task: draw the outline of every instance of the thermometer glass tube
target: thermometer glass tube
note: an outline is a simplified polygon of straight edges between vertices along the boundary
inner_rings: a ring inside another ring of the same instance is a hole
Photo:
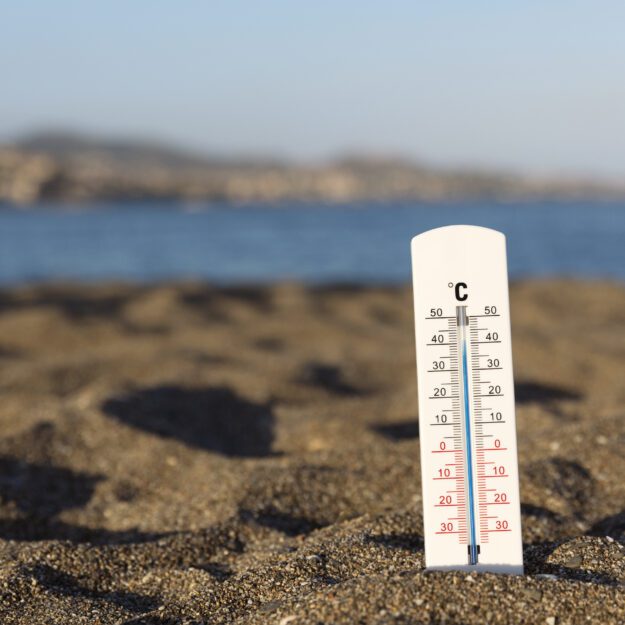
[[[505,239],[501,232],[473,226],[450,226],[426,232],[412,239],[412,249],[419,403],[420,437],[426,567],[435,570],[453,569],[511,573],[523,573],[514,398]]]

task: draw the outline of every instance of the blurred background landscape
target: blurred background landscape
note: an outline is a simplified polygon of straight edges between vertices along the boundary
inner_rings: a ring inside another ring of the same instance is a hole
[[[205,278],[222,283],[284,280],[369,282],[402,282],[408,279],[408,241],[416,232],[447,223],[474,223],[500,228],[507,234],[513,276],[556,275],[624,278],[620,241],[625,231],[624,87],[616,78],[623,71],[619,5],[603,1],[595,12],[581,2],[570,5],[564,22],[558,6],[518,8],[415,7],[400,1],[387,10],[369,2],[337,6],[325,1],[298,8],[279,1],[256,7],[244,2],[173,5],[165,3],[86,7],[66,1],[53,5],[27,2],[2,8],[4,90],[0,108],[0,283],[64,279],[153,281],[176,278]],[[590,46],[578,46],[592,32],[602,32]]]
[[[504,3],[244,0],[98,2],[20,0],[0,7],[0,623],[131,625],[275,624],[538,623],[625,623],[625,387],[625,38],[625,4],[613,0]],[[409,247],[412,236],[433,227],[462,223],[493,227],[506,233],[508,243],[525,576],[425,574]]]

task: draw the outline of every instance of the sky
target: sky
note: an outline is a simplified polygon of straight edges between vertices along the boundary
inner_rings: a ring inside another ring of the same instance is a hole
[[[84,131],[107,136],[157,139],[213,155],[267,155],[311,161],[355,153],[416,158],[436,165],[510,169],[538,173],[625,178],[625,3],[620,0],[433,1],[411,0],[105,0],[23,0],[0,3],[0,141],[8,141],[31,131],[62,129]]]

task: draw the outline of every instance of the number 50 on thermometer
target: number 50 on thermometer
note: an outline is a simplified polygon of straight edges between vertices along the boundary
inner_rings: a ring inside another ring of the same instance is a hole
[[[500,232],[476,226],[449,226],[426,232],[412,239],[412,255],[419,404],[419,419],[426,568],[433,570],[461,570],[523,574],[513,378],[505,236]]]

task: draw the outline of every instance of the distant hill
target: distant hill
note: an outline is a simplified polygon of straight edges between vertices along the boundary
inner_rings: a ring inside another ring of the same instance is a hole
[[[100,139],[76,133],[66,132],[42,132],[25,136],[14,143],[15,148],[29,152],[35,152],[49,156],[56,159],[69,159],[83,156],[100,157],[120,162],[120,163],[137,161],[156,162],[173,167],[182,167],[206,163],[207,159],[161,143],[137,140],[112,140]]]
[[[44,154],[52,158],[66,161],[78,158],[101,158],[111,162],[159,165],[178,169],[188,167],[208,166],[213,167],[230,167],[234,165],[244,167],[253,167],[263,164],[278,163],[273,159],[256,159],[230,158],[200,154],[187,149],[176,147],[166,143],[141,139],[107,139],[70,131],[46,131],[25,135],[12,144],[16,148],[24,151]]]
[[[309,200],[336,202],[364,200],[410,200],[441,201],[459,199],[625,198],[625,186],[592,181],[544,179],[501,172],[440,169],[402,159],[384,159],[356,156],[318,165],[297,165],[270,159],[230,159],[201,155],[156,142],[120,139],[110,140],[69,132],[45,132],[27,136],[10,145],[0,147],[0,201],[25,205],[49,201],[64,201],[87,203],[96,201],[141,199],[263,201]]]

